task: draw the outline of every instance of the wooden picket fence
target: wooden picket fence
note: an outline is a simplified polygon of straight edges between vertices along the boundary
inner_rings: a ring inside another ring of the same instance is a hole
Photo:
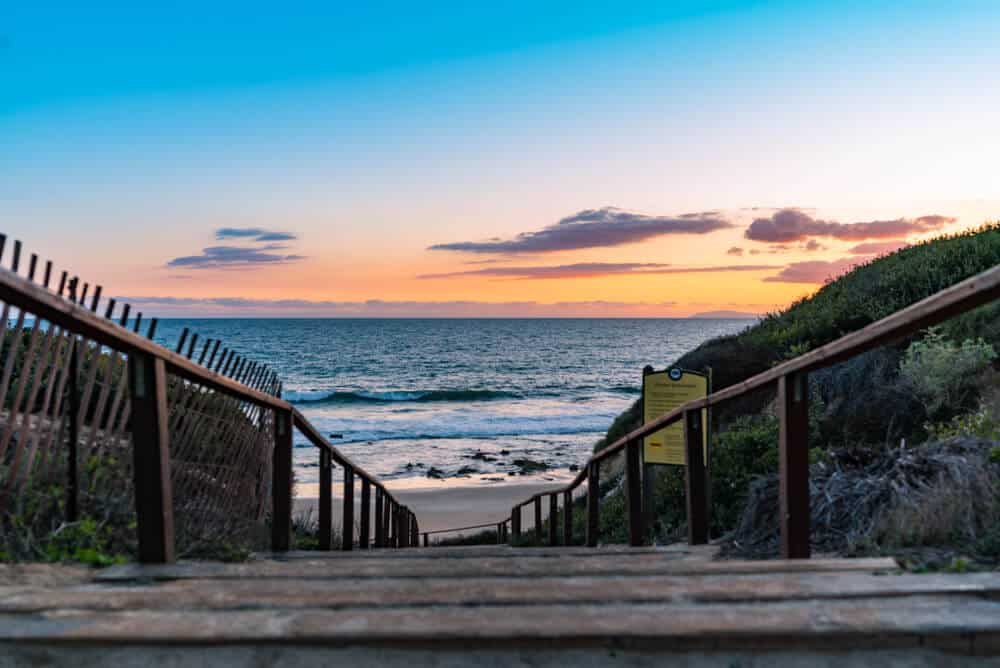
[[[321,484],[319,539],[321,550],[332,547],[331,470],[335,464],[343,468],[345,493],[342,550],[354,546],[354,477],[361,478],[361,526],[357,544],[362,548],[416,545],[417,520],[382,484],[337,450],[281,395],[282,385],[277,373],[214,340],[183,330],[173,351],[153,342],[158,323],[109,298],[102,302],[102,290],[63,270],[55,284],[53,264],[32,253],[24,270],[22,243],[15,240],[9,264],[0,267],[0,299],[4,326],[0,357],[0,547],[22,539],[28,525],[55,531],[61,524],[103,512],[102,520],[121,526],[135,523],[136,554],[144,562],[170,562],[180,555],[197,555],[216,545],[248,545],[264,523],[271,523],[271,548],[284,551],[291,547],[293,430],[297,428],[319,452]],[[0,265],[4,265],[5,236],[0,235]],[[376,515],[373,528],[371,520],[372,490]]]

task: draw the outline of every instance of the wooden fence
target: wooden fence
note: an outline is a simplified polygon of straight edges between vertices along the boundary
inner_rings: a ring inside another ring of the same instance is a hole
[[[319,548],[332,549],[331,470],[335,463],[344,470],[344,494],[341,549],[417,545],[419,531],[416,519],[381,483],[333,447],[292,405],[281,399],[281,381],[273,370],[185,329],[173,352],[153,342],[157,324],[110,298],[102,303],[102,290],[64,272],[53,287],[53,265],[32,254],[24,271],[21,242],[15,241],[9,265],[0,267],[0,297],[4,334],[0,347],[0,527],[11,540],[19,529],[8,521],[19,512],[24,490],[50,485],[64,491],[45,508],[33,501],[31,512],[47,512],[60,521],[74,521],[85,514],[87,499],[98,495],[119,523],[135,519],[138,557],[144,563],[170,563],[180,553],[195,554],[208,542],[244,537],[264,521],[270,521],[272,550],[291,549],[293,428],[317,449],[320,462]],[[354,536],[355,477],[360,479],[360,531]],[[0,263],[7,240],[0,234]]]
[[[810,555],[808,374],[899,339],[1000,298],[1000,267],[994,267],[839,339],[702,399],[692,401],[633,431],[594,454],[570,484],[552,491],[540,493],[514,506],[502,524],[509,525],[510,540],[517,543],[522,535],[522,508],[532,507],[536,541],[559,545],[559,500],[562,496],[562,543],[567,545],[573,542],[573,492],[586,481],[586,546],[596,546],[600,539],[600,465],[611,458],[624,454],[624,489],[626,497],[629,544],[642,545],[645,539],[643,486],[640,479],[642,439],[674,423],[683,422],[687,462],[685,483],[689,544],[708,543],[710,514],[707,468],[703,452],[703,410],[766,388],[777,388],[779,429],[779,510],[782,557],[807,559]],[[548,499],[548,536],[543,536],[543,500]]]

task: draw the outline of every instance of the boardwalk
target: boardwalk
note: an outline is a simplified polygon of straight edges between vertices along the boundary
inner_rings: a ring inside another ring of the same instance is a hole
[[[484,546],[363,552],[292,552],[231,564],[194,562],[165,565],[127,565],[38,585],[22,584],[24,576],[9,570],[0,592],[0,664],[70,662],[76,665],[302,665],[325,659],[355,666],[528,665],[663,665],[669,659],[688,666],[813,665],[952,665],[958,661],[1000,666],[1000,574],[932,575],[901,574],[891,559],[746,562],[711,560],[711,548],[526,548]]]

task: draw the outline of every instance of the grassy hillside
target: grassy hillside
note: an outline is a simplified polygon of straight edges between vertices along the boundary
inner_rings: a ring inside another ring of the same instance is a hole
[[[909,444],[957,436],[1000,440],[1000,385],[995,352],[1000,351],[1000,304],[995,303],[953,319],[931,332],[872,351],[854,359],[810,375],[810,440],[812,461],[819,466],[846,451],[887,453],[903,441]],[[780,312],[771,314],[739,334],[710,340],[675,361],[684,368],[713,367],[716,390],[737,383],[776,364],[843,336],[969,277],[1000,264],[1000,224],[994,223],[965,233],[937,238],[868,262]],[[752,482],[777,470],[777,426],[772,391],[728,403],[713,412],[712,474],[713,536],[732,530],[740,520]],[[654,535],[661,540],[677,535],[685,521],[683,468],[667,467],[657,475],[653,500]],[[637,403],[618,417],[595,448],[603,447],[641,424]],[[613,535],[625,519],[611,511],[621,505],[613,480],[608,478],[608,517],[602,509],[602,523]],[[997,517],[1000,522],[1000,502],[997,498]]]
[[[1000,221],[964,233],[936,238],[866,263],[824,286],[813,295],[794,303],[783,311],[767,315],[763,320],[740,333],[707,341],[675,361],[678,366],[693,369],[712,367],[715,389],[722,389],[764,371],[780,362],[832,341],[1000,263]],[[941,328],[950,337],[958,340],[979,335],[1000,350],[1000,305],[993,304],[948,322]],[[850,374],[840,374],[840,382],[832,390],[850,390],[851,374],[867,387],[894,365],[882,355],[869,355],[854,363]],[[613,441],[639,425],[638,403],[617,418],[595,450]],[[871,398],[869,388],[853,395],[855,399]],[[901,350],[902,346],[894,346],[895,353]],[[889,357],[898,357],[890,350]],[[828,383],[822,374],[815,374]]]

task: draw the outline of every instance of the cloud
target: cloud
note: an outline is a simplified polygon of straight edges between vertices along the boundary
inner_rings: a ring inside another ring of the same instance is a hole
[[[801,249],[809,252],[821,250],[825,250],[827,248],[814,239],[810,239],[809,241],[802,245]]]
[[[744,252],[743,248],[737,247],[732,247],[726,251],[726,255],[738,256],[742,256]]]
[[[766,218],[756,218],[745,232],[745,239],[770,243],[785,243],[806,240],[811,237],[829,237],[847,241],[857,241],[898,237],[936,230],[947,224],[955,222],[955,218],[936,215],[930,215],[912,219],[901,219],[879,221],[859,222],[847,224],[834,221],[819,220],[798,209],[783,209]]]
[[[198,255],[177,257],[167,262],[166,266],[172,268],[197,269],[243,268],[266,265],[285,264],[305,259],[303,255],[285,254],[278,254],[259,249],[230,246],[214,246],[202,249],[202,254]]]
[[[869,260],[873,259],[873,256],[861,256],[857,257],[845,258],[832,261],[810,261],[791,263],[776,275],[762,279],[766,282],[801,283],[822,284],[829,280],[834,279]]]
[[[883,242],[870,242],[857,245],[849,249],[848,252],[854,255],[880,255],[892,253],[902,248],[908,247],[910,244],[904,240],[892,240]]]
[[[667,264],[655,263],[577,263],[573,264],[551,266],[491,267],[482,269],[419,275],[420,279],[437,279],[472,276],[519,279],[556,279],[587,278],[618,275],[646,275],[698,273],[761,271],[780,268],[772,265],[739,265],[692,267],[675,267]]]
[[[647,302],[587,301],[546,303],[531,301],[504,302],[496,303],[472,301],[444,301],[436,302],[371,300],[359,302],[254,299],[250,298],[216,297],[195,298],[177,297],[134,296],[118,298],[145,313],[160,317],[232,316],[365,317],[400,317],[404,318],[437,317],[659,317],[684,315],[684,311],[676,301]]]
[[[523,233],[510,240],[494,239],[478,242],[458,242],[433,245],[428,250],[443,250],[487,254],[523,254],[556,252],[601,247],[609,247],[635,243],[667,234],[704,234],[734,226],[715,212],[692,213],[675,216],[651,216],[624,211],[613,207],[607,207],[600,209],[583,210],[539,231]]]
[[[215,231],[216,240],[239,239],[251,239],[258,242],[267,242],[296,240],[297,236],[292,233],[266,230],[261,228],[251,227],[253,228],[220,228]]]

